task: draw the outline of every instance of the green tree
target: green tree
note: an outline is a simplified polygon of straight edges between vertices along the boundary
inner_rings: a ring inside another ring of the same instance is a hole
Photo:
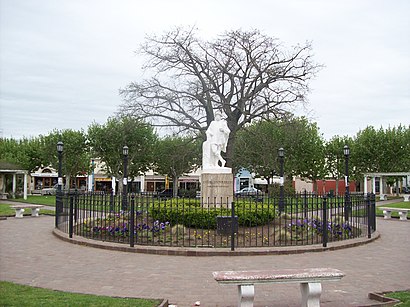
[[[274,121],[258,121],[237,133],[236,148],[233,165],[236,172],[242,168],[246,169],[260,177],[266,179],[269,185],[273,177],[279,174],[278,149],[283,146],[280,125]]]
[[[266,179],[270,182],[272,177],[279,174],[278,148],[283,147],[285,150],[285,172],[288,176],[297,175],[314,180],[323,176],[324,168],[323,140],[315,123],[311,123],[304,117],[279,120],[259,121],[249,126],[238,134],[237,145],[237,150],[235,156],[235,164],[236,168],[243,167]]]
[[[401,151],[404,152],[404,157],[402,160],[402,164],[401,166],[403,171],[410,171],[410,125],[406,127],[403,127],[402,144],[402,146]]]
[[[24,138],[20,140],[12,139],[13,138],[8,139],[4,138],[0,139],[0,160],[9,162],[14,163],[27,170],[31,173],[40,167],[45,164],[43,158],[44,148],[44,144],[41,137],[37,137],[35,138]]]
[[[132,178],[145,172],[152,166],[154,159],[153,151],[157,137],[151,125],[137,119],[126,116],[124,117],[117,117],[109,118],[105,124],[94,123],[89,126],[88,131],[89,144],[91,148],[93,155],[100,158],[103,163],[104,161],[106,174],[118,178],[123,177],[123,146],[128,146],[129,150],[128,161],[128,175]],[[119,188],[121,192],[123,187],[121,179]]]
[[[155,169],[158,173],[169,176],[172,180],[173,184],[173,190],[174,196],[178,196],[178,180],[181,176],[194,170],[200,165],[201,153],[201,143],[194,139],[195,138],[188,137],[168,136],[158,141],[155,152],[156,154]]]
[[[297,117],[289,120],[289,122],[284,124],[285,133],[283,134],[284,140],[284,147],[287,151],[286,158],[288,162],[287,166],[290,170],[292,175],[310,179],[310,180],[315,181],[325,176],[325,166],[324,141],[322,136],[316,123],[310,121],[304,117]]]
[[[354,139],[354,150],[351,150],[351,160],[357,171],[361,173],[374,172],[379,172],[382,170],[380,168],[379,157],[377,153],[383,150],[382,140],[380,139],[378,131],[371,126],[367,126],[364,130],[359,131],[356,135]]]
[[[379,137],[381,138],[384,145],[384,150],[380,154],[380,169],[386,172],[401,172],[410,170],[409,157],[409,150],[410,144],[406,142],[405,138],[406,132],[406,128],[400,125],[397,127],[390,127],[384,130],[380,129],[379,132]]]
[[[341,137],[337,135],[330,139],[330,141],[326,142],[324,147],[325,157],[326,161],[325,166],[327,174],[336,181],[336,195],[340,194],[339,193],[338,188],[339,180],[345,176],[345,158],[343,150],[345,145],[348,145],[350,148],[350,152],[354,152],[354,149],[350,147],[352,147],[353,142],[348,136]],[[352,162],[348,164],[351,166]],[[351,174],[351,172],[348,173]]]
[[[64,145],[62,157],[62,171],[66,178],[66,188],[71,188],[71,178],[74,178],[78,175],[88,173],[90,166],[90,157],[88,144],[86,135],[83,130],[77,131],[70,129],[64,130],[54,130],[48,135],[43,137],[44,146],[44,160],[55,169],[58,169],[58,155],[56,146],[59,141],[62,141]]]
[[[124,101],[121,107],[121,112],[151,121],[153,125],[176,129],[180,132],[191,131],[205,139],[205,131],[214,118],[216,111],[221,112],[226,118],[230,133],[226,154],[227,166],[231,166],[235,145],[236,135],[239,130],[256,120],[280,117],[289,113],[290,107],[304,102],[309,88],[308,83],[320,67],[312,61],[311,44],[302,45],[287,49],[275,38],[267,36],[257,30],[245,31],[239,30],[226,32],[211,41],[203,41],[197,37],[195,30],[177,28],[160,37],[154,36],[148,37],[140,52],[149,58],[144,68],[150,71],[151,78],[138,83],[134,81],[120,91]]]
[[[354,167],[353,172],[357,180],[363,180],[363,173],[374,172],[406,172],[410,170],[410,126],[404,126],[400,125],[397,127],[390,127],[386,129],[380,127],[377,131],[373,126],[369,126],[357,133],[353,141],[351,153],[352,166]],[[397,178],[392,178],[387,180],[392,185]]]

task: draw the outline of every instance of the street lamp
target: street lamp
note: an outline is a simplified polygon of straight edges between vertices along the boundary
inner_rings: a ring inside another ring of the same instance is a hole
[[[58,219],[59,213],[63,212],[62,203],[62,187],[63,183],[62,172],[62,159],[63,147],[63,143],[64,142],[60,141],[57,143],[58,163],[58,184],[57,188],[56,205],[56,214],[55,225],[57,228],[58,224]]]
[[[63,146],[63,142],[61,141],[60,140],[57,144],[58,160],[59,164],[58,169],[58,189],[60,193],[62,190],[63,181],[62,174],[62,160]]]
[[[280,165],[280,189],[279,208],[279,213],[283,212],[284,210],[284,150],[281,146],[281,148],[279,148],[278,153]]]
[[[349,182],[348,165],[350,153],[350,149],[348,145],[345,145],[343,150],[345,158],[345,202],[344,211],[345,221],[348,221],[349,217],[350,205],[350,201]]]
[[[95,161],[93,158],[91,161],[92,172],[91,175],[91,189],[88,189],[92,192],[94,192],[94,186],[95,170]]]
[[[128,181],[127,174],[128,154],[128,146],[123,146],[123,164],[124,168],[123,173],[123,192],[122,209],[125,210],[127,209],[127,185]]]

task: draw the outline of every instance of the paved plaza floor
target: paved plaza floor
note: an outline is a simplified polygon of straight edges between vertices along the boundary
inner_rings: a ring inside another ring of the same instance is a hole
[[[226,256],[198,257],[156,255],[131,253],[107,250],[77,245],[62,241],[53,235],[54,218],[50,216],[41,216],[36,218],[28,216],[18,220],[13,217],[0,221],[0,279],[33,286],[66,291],[112,296],[154,298],[166,299],[179,307],[193,306],[196,301],[200,301],[202,306],[236,306],[237,290],[235,286],[221,286],[212,278],[212,272],[219,270],[256,270],[266,268],[297,268],[330,267],[342,270],[346,275],[340,282],[324,282],[321,300],[322,306],[359,306],[368,305],[372,303],[367,297],[369,292],[377,292],[410,289],[410,220],[406,221],[377,219],[377,228],[381,236],[375,241],[361,246],[332,251],[299,254],[256,256]],[[298,284],[255,285],[255,306],[300,306],[300,293]]]

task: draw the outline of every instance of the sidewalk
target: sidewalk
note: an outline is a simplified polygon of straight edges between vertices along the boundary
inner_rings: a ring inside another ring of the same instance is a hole
[[[0,279],[35,286],[65,291],[115,296],[154,298],[163,298],[180,307],[191,306],[197,301],[201,301],[201,306],[236,306],[237,290],[235,286],[220,286],[212,279],[212,272],[218,270],[246,270],[268,268],[293,268],[330,267],[342,270],[347,275],[340,282],[323,282],[322,306],[358,306],[373,303],[367,298],[368,292],[377,292],[410,289],[410,221],[389,220],[377,219],[377,226],[382,238],[362,246],[327,252],[286,255],[223,257],[193,257],[138,254],[98,249],[76,245],[64,242],[53,236],[54,218],[49,216],[41,216],[37,218],[26,217],[22,219],[10,218],[0,222]],[[300,306],[300,293],[298,284],[281,285],[256,285],[255,306]]]

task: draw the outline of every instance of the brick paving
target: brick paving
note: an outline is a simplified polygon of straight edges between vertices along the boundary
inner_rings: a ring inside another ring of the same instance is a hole
[[[65,291],[124,297],[163,298],[180,307],[193,306],[194,302],[201,301],[201,306],[236,306],[236,286],[220,286],[212,279],[212,272],[218,270],[254,270],[266,268],[293,268],[330,267],[339,269],[347,274],[340,282],[326,282],[322,284],[323,290],[321,298],[322,306],[357,306],[368,305],[375,302],[367,298],[367,293],[410,289],[410,220],[406,221],[377,219],[377,227],[381,237],[373,242],[356,247],[332,251],[288,255],[187,257],[131,253],[100,249],[64,242],[53,235],[54,217],[42,216],[35,218],[27,216],[22,219],[10,218],[0,221],[0,279],[28,285]],[[256,285],[255,306],[300,306],[300,293],[298,284]]]

